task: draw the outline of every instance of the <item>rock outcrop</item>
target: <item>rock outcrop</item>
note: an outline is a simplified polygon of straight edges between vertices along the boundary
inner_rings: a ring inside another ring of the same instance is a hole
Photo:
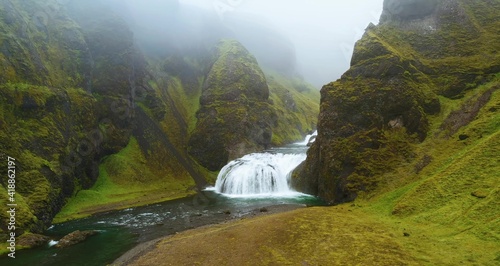
[[[318,136],[308,153],[307,161],[296,171],[292,180],[294,187],[301,191],[319,196],[332,204],[352,201],[361,193],[374,191],[383,180],[383,175],[403,164],[416,160],[414,146],[429,137],[430,117],[441,112],[439,96],[458,100],[468,91],[493,79],[500,70],[500,58],[493,43],[498,42],[498,13],[490,10],[499,9],[499,3],[489,1],[429,0],[418,0],[398,1],[386,0],[380,24],[369,26],[361,40],[356,43],[350,69],[337,81],[324,86],[321,92],[321,108],[318,125]]]
[[[189,142],[189,152],[198,162],[209,170],[216,171],[223,167],[229,160],[238,158],[245,154],[265,148],[271,143],[273,126],[276,122],[277,118],[268,101],[270,92],[265,77],[256,60],[241,44],[233,40],[225,40],[218,44],[215,54],[216,59],[205,81],[200,99],[200,109],[197,114],[198,122]]]
[[[57,248],[66,248],[73,245],[80,243],[84,241],[88,238],[97,234],[98,234],[98,232],[93,230],[81,231],[77,230],[61,238],[55,246]]]

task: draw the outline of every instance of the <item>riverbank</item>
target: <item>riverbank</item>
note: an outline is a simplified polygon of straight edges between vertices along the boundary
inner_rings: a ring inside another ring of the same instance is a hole
[[[233,216],[224,221],[214,224],[210,224],[197,227],[193,229],[177,233],[173,235],[166,236],[145,242],[140,243],[114,261],[112,265],[128,265],[156,248],[156,245],[164,239],[181,235],[187,232],[201,230],[210,230],[211,228],[218,227],[231,226],[232,224],[251,220],[255,218],[270,216],[282,213],[290,212],[299,209],[306,208],[306,205],[296,204],[282,204],[280,205],[274,205],[261,208],[255,209],[241,217]]]
[[[103,202],[100,204],[91,205],[84,202],[86,204],[74,203],[69,204],[53,219],[53,224],[57,224],[73,220],[85,218],[96,214],[142,206],[185,198],[196,194],[196,190],[190,190],[182,192],[174,191],[166,191],[163,189],[131,192],[124,194],[113,195],[115,201]]]
[[[499,244],[493,241],[486,241],[466,232],[457,232],[456,228],[437,225],[416,223],[412,221],[374,213],[370,209],[349,204],[332,207],[314,207],[232,221],[194,229],[139,245],[114,262],[113,265],[279,265],[459,265],[467,264],[494,265],[498,262],[497,255]]]

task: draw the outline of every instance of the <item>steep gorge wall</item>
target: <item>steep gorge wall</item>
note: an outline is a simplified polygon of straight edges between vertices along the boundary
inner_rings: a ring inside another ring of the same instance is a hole
[[[2,6],[4,14],[1,24],[3,49],[1,54],[4,71],[2,71],[2,132],[0,139],[3,156],[10,156],[17,159],[17,199],[21,204],[19,212],[25,216],[18,220],[20,232],[26,230],[39,231],[52,220],[53,216],[62,208],[65,198],[70,197],[76,188],[89,188],[97,180],[99,159],[107,153],[115,152],[123,145],[121,133],[114,138],[105,133],[118,130],[127,124],[128,117],[119,118],[107,108],[109,102],[99,101],[92,95],[92,70],[93,64],[92,51],[86,41],[84,32],[62,9],[55,1],[42,2],[10,1],[3,1]],[[116,107],[124,103],[117,101]]]
[[[361,40],[356,43],[350,69],[338,80],[324,86],[321,92],[321,108],[318,125],[319,136],[309,151],[307,161],[296,171],[292,182],[298,190],[317,195],[333,204],[354,200],[359,194],[374,191],[383,180],[383,176],[402,165],[415,163],[418,158],[415,148],[424,140],[435,136],[429,136],[429,130],[433,125],[431,120],[442,113],[440,99],[461,99],[465,93],[493,79],[500,70],[500,56],[497,52],[499,40],[498,14],[493,10],[498,10],[500,3],[496,1],[420,0],[386,1],[379,26],[370,25]]]
[[[203,166],[212,171],[218,171],[231,160],[236,159],[250,153],[260,151],[269,147],[286,144],[297,140],[315,128],[315,117],[317,113],[317,106],[315,101],[316,91],[305,83],[293,78],[286,78],[276,73],[265,74],[254,57],[238,41],[231,39],[221,40],[213,53],[213,62],[203,83],[200,99],[200,107],[196,114],[197,123],[189,139],[188,148],[189,154]]]
[[[163,145],[167,131],[180,136],[176,128],[166,130],[157,124],[151,123],[136,114],[139,105],[147,111],[151,108],[166,109],[163,100],[148,83],[147,62],[135,45],[132,32],[125,21],[104,6],[92,1],[76,1],[65,7],[54,1],[1,1],[2,20],[0,26],[3,47],[0,55],[4,71],[0,74],[1,86],[0,94],[2,105],[0,145],[3,159],[8,155],[17,159],[17,169],[18,233],[29,231],[40,232],[48,225],[69,199],[83,191],[91,189],[99,179],[110,179],[112,183],[134,188],[139,181],[154,184],[160,182],[168,190],[168,184],[182,193],[194,184],[188,169],[192,165],[179,163],[177,151]],[[127,146],[137,149],[134,154],[146,154],[146,160],[141,162],[125,159],[127,166],[117,171],[110,164],[124,164],[116,156],[106,161],[107,156],[118,153]],[[147,135],[147,141],[138,146],[130,145],[132,140]],[[152,118],[158,122],[171,116],[163,111],[163,115]],[[5,215],[3,211],[1,229],[6,230]],[[103,196],[93,204],[105,203],[108,199]],[[2,202],[7,201],[7,191],[1,193]],[[7,185],[2,177],[2,192]]]

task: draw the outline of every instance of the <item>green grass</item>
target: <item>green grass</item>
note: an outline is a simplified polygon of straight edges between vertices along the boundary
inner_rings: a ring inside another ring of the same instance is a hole
[[[273,128],[272,144],[278,146],[300,140],[310,131],[315,129],[317,124],[317,119],[319,112],[319,100],[320,98],[319,91],[304,81],[297,78],[286,77],[269,69],[265,69],[266,77],[270,93],[270,98],[273,103],[273,107],[278,116],[277,126]],[[295,109],[290,109],[288,106],[292,100],[295,105]]]
[[[376,192],[360,197],[355,203],[370,215],[375,215],[379,220],[400,230],[410,232],[414,239],[402,243],[424,264],[432,264],[451,265],[455,263],[467,263],[485,265],[495,265],[494,261],[498,261],[500,246],[500,185],[500,114],[497,110],[500,106],[500,90],[496,90],[489,101],[481,110],[477,118],[449,138],[444,138],[438,134],[440,124],[451,111],[459,109],[469,98],[476,98],[488,89],[500,85],[497,80],[468,93],[462,100],[442,100],[442,113],[433,117],[431,134],[425,142],[416,146],[420,158],[424,154],[432,157],[432,161],[418,174],[413,170],[414,164],[401,166],[391,173],[384,175],[386,181]],[[470,135],[469,139],[461,141],[457,137],[461,134]],[[439,246],[442,256],[437,256],[434,246]]]
[[[192,194],[189,190],[190,187],[194,186],[194,182],[188,178],[176,177],[166,174],[162,176],[152,170],[146,158],[140,148],[135,138],[131,138],[128,146],[123,149],[118,153],[107,157],[101,164],[99,168],[99,176],[96,183],[90,189],[77,192],[68,202],[61,211],[54,219],[53,223],[60,223],[69,220],[82,218],[98,212],[120,209],[173,199],[183,197]]]

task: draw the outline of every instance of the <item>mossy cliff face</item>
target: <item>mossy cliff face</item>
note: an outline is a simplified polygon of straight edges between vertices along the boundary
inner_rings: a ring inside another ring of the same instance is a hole
[[[251,55],[238,42],[223,41],[213,54],[203,48],[169,53],[167,58],[145,57],[137,47],[126,14],[118,14],[103,1],[32,1],[0,1],[0,100],[0,156],[3,162],[8,155],[17,159],[17,234],[27,231],[41,232],[53,222],[60,222],[118,208],[141,205],[185,196],[204,186],[215,178],[217,174],[204,168],[206,161],[217,161],[217,168],[230,158],[274,144],[282,144],[297,140],[314,127],[317,110],[317,93],[302,81],[287,79],[277,74],[271,74],[270,91],[264,75]],[[205,148],[209,146],[204,138],[207,131],[218,141],[228,155],[223,159],[209,148],[198,154],[205,164],[200,165],[189,156],[187,147]],[[7,168],[1,168],[0,202],[3,207],[8,200],[6,188]],[[7,211],[0,212],[0,236],[6,233]]]
[[[306,135],[311,133],[316,127],[317,123],[317,117],[319,110],[319,100],[320,96],[318,90],[299,78],[287,77],[273,71],[266,70],[266,77],[270,92],[270,99],[271,105],[277,115],[277,122],[273,125],[272,146],[279,146],[295,142],[301,139]]]
[[[97,178],[98,157],[100,152],[97,147],[103,140],[96,111],[98,103],[90,93],[90,51],[84,39],[84,35],[78,25],[69,18],[55,1],[2,1],[1,10],[5,15],[0,23],[3,48],[0,54],[4,70],[0,75],[0,93],[2,116],[0,142],[3,159],[9,156],[16,158],[18,164],[16,179],[17,200],[20,204],[17,232],[31,231],[40,231],[48,224],[64,204],[64,199],[72,194],[76,187],[90,187]],[[1,229],[6,229],[3,218]],[[5,211],[0,215],[5,218]]]
[[[319,136],[309,151],[307,161],[294,173],[293,184],[299,190],[317,195],[332,203],[339,203],[353,200],[361,193],[369,193],[377,189],[380,184],[389,182],[383,176],[403,165],[411,164],[420,156],[417,151],[421,142],[435,136],[428,133],[436,124],[435,118],[443,112],[440,97],[459,100],[469,91],[493,79],[499,71],[500,56],[496,51],[498,47],[498,14],[492,11],[500,4],[487,1],[393,1],[385,0],[380,26],[370,25],[361,40],[356,43],[350,69],[337,81],[324,86],[321,92],[321,108],[318,125]]]
[[[202,165],[210,170],[220,170],[230,159],[234,159],[250,152],[262,149],[270,145],[272,136],[272,127],[276,122],[277,118],[268,101],[269,97],[269,89],[264,74],[258,65],[256,60],[241,44],[233,40],[222,40],[215,50],[215,61],[205,81],[200,99],[200,109],[197,114],[198,122],[189,142],[189,153]]]
[[[17,159],[16,200],[19,205],[16,232],[20,234],[26,231],[42,232],[52,221],[55,215],[65,206],[64,217],[60,217],[59,221],[93,213],[107,208],[89,208],[122,201],[126,205],[142,204],[136,199],[151,191],[156,191],[157,197],[145,197],[152,201],[187,195],[185,191],[194,186],[193,178],[203,182],[183,153],[178,151],[181,146],[169,139],[169,134],[181,135],[182,130],[162,125],[170,116],[161,111],[155,112],[150,110],[164,109],[169,96],[162,98],[146,79],[146,62],[134,46],[133,35],[125,21],[97,1],[72,1],[63,6],[56,1],[2,1],[0,7],[3,17],[0,21],[1,45],[0,57],[4,71],[0,72],[0,140],[1,158],[5,162],[7,155]],[[7,201],[5,188],[7,173],[3,167],[1,202],[3,207]],[[7,212],[1,211],[0,229],[6,232]],[[121,156],[106,157],[113,154]]]
[[[18,84],[2,84],[0,88],[0,96],[2,117],[1,124],[0,144],[2,151],[2,160],[6,160],[8,155],[16,159],[16,199],[19,204],[18,212],[20,216],[16,221],[20,233],[26,230],[39,231],[49,223],[64,203],[64,198],[71,195],[76,186],[83,187],[88,187],[94,183],[97,177],[96,146],[101,139],[101,133],[96,119],[95,110],[96,100],[83,90],[71,89],[64,90],[32,85]],[[7,191],[1,196],[2,202],[7,202]],[[82,160],[80,153],[88,156],[86,160]],[[81,172],[75,173],[76,168]],[[1,213],[3,219],[6,214]]]
[[[17,82],[52,86],[81,87],[87,89],[90,75],[91,60],[88,47],[81,30],[75,22],[70,19],[68,15],[63,12],[63,7],[55,1],[0,1],[0,13],[1,17],[0,26],[0,58],[2,70],[0,74],[0,83],[13,82]]]

